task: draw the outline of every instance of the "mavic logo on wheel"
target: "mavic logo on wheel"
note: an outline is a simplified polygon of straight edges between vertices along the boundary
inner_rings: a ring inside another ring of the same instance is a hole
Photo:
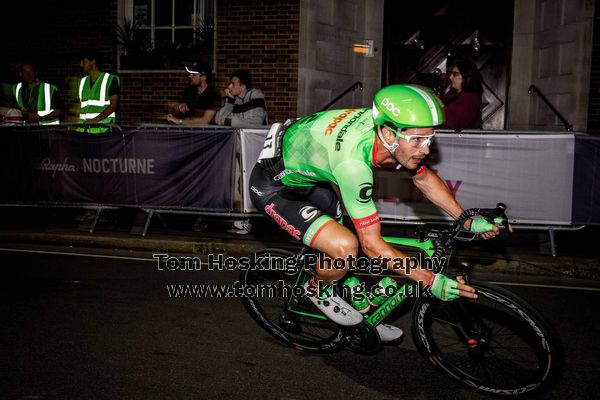
[[[310,206],[305,206],[300,210],[300,214],[303,219],[307,222],[311,220],[317,215],[318,211],[316,207]]]

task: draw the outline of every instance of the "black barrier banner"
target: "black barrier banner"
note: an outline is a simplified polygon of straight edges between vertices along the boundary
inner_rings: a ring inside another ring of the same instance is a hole
[[[596,137],[582,134],[575,134],[574,180],[572,208],[572,220],[573,224],[577,224],[600,225],[600,137]]]
[[[233,189],[235,153],[235,137],[233,129],[178,129],[142,128],[130,131],[92,135],[73,132],[60,127],[27,127],[0,128],[1,175],[3,183],[0,195],[0,201],[6,203],[90,203],[108,205],[165,208],[185,208],[216,211],[233,211]]]

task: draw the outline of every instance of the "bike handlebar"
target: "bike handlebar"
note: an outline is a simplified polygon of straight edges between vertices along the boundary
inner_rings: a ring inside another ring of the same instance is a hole
[[[454,228],[456,231],[464,229],[464,224],[467,220],[476,216],[480,216],[484,218],[487,222],[494,225],[497,218],[502,218],[502,225],[506,228],[508,228],[508,219],[505,213],[507,208],[505,204],[501,203],[497,203],[496,208],[481,209],[483,208],[473,208],[465,210],[457,219],[455,222]]]

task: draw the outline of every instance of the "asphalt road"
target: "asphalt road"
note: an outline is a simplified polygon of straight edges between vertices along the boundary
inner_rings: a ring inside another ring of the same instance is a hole
[[[415,350],[409,335],[401,347],[387,347],[375,356],[363,356],[347,351],[326,355],[303,353],[279,344],[258,327],[235,298],[175,299],[169,297],[166,285],[183,283],[230,283],[238,279],[236,272],[161,270],[148,253],[109,252],[37,247],[38,253],[1,250],[0,355],[0,399],[235,399],[239,398],[284,399],[481,399],[486,397],[462,389],[430,368]],[[589,399],[598,396],[595,384],[600,364],[599,325],[600,290],[585,282],[552,282],[530,279],[520,282],[521,286],[506,286],[525,298],[545,315],[560,334],[565,351],[565,367],[560,382],[544,399]],[[395,322],[409,334],[409,319],[403,316]],[[84,253],[89,256],[51,254],[46,251]],[[555,287],[575,284],[580,290]],[[493,276],[489,278],[515,281],[511,277]]]

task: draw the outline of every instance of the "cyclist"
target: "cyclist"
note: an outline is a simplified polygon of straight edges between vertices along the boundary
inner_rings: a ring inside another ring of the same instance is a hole
[[[382,240],[378,214],[372,198],[373,182],[372,168],[405,168],[411,172],[413,181],[429,200],[455,219],[462,213],[463,209],[436,173],[425,166],[422,161],[429,154],[429,146],[435,134],[434,127],[444,122],[443,104],[429,89],[416,85],[393,85],[381,89],[375,95],[372,109],[362,108],[324,111],[278,126],[272,127],[250,179],[250,192],[254,205],[293,237],[333,258],[356,257],[359,243],[366,255],[373,258],[380,256],[389,259],[407,256]],[[313,278],[303,286],[314,294],[310,299],[328,318],[341,325],[351,326],[362,322],[362,315],[332,289],[325,293],[315,291],[318,284],[326,285],[343,277],[348,269],[329,269],[319,265]],[[475,290],[464,283],[419,267],[408,272],[408,278],[422,282],[429,287],[433,295],[444,300],[451,300],[460,296],[476,298]],[[482,220],[469,220],[467,229],[481,233],[485,239],[498,235],[498,228]],[[377,329],[383,341],[395,340],[402,335],[402,329],[381,323]],[[336,191],[338,191],[345,208],[355,227],[356,235],[341,224],[342,212]],[[405,274],[402,269],[393,269],[400,274]],[[391,262],[385,267],[392,268]]]

